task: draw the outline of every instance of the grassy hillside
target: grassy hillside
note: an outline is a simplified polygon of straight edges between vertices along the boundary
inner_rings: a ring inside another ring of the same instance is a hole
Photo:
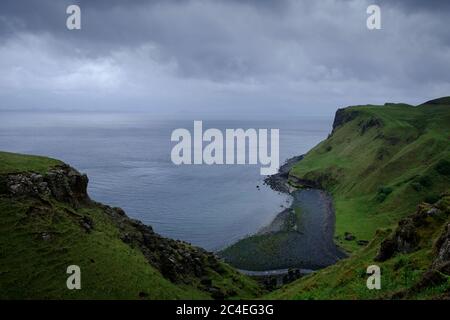
[[[29,155],[25,155],[5,152],[0,152],[0,174],[8,174],[26,171],[31,171],[39,173],[43,173],[53,166],[63,163],[61,161],[45,157]]]
[[[410,231],[418,238],[410,250],[394,252],[393,256],[383,261],[377,259],[380,253],[380,248],[389,240],[397,235],[406,232],[398,226],[393,234],[390,230],[379,230],[368,246],[360,250],[351,257],[340,261],[335,265],[328,267],[285,286],[264,297],[270,299],[431,299],[450,299],[450,268],[448,247],[450,243],[450,195],[445,195],[434,205],[422,204],[411,218],[405,218],[402,223],[416,219],[421,222]],[[369,276],[366,271],[369,265],[378,265],[381,270],[381,290],[367,290],[366,281]],[[407,239],[399,237],[401,241],[407,241]],[[434,212],[431,216],[428,212]]]
[[[340,246],[353,253],[351,257],[309,276],[299,280],[270,294],[268,298],[304,299],[409,298],[438,298],[450,290],[448,260],[446,268],[437,270],[434,262],[438,251],[448,259],[450,255],[448,245],[440,250],[435,244],[444,241],[446,227],[449,223],[450,150],[449,146],[450,130],[450,98],[441,98],[416,107],[402,104],[387,104],[383,106],[356,106],[338,110],[332,132],[329,137],[314,148],[289,173],[290,184],[300,187],[313,183],[331,192],[334,198],[336,211],[336,241]],[[366,267],[373,264],[380,265],[382,272],[382,290],[367,290],[366,285]],[[387,259],[377,261],[376,257],[393,243],[400,243],[398,251]],[[371,240],[367,246],[358,246],[358,240]],[[432,275],[436,274],[439,281],[434,282]],[[421,220],[420,225],[410,222]],[[405,243],[412,247],[402,248]],[[430,212],[438,212],[431,216]]]
[[[338,243],[347,250],[352,251],[358,248],[356,243],[358,239],[371,240],[378,228],[392,227],[402,217],[412,212],[420,201],[435,202],[440,194],[447,190],[449,185],[450,151],[449,143],[450,133],[450,105],[430,103],[416,107],[402,104],[387,104],[383,106],[357,106],[338,110],[332,134],[308,153],[290,172],[291,184],[301,183],[298,179],[314,180],[333,194],[336,210],[336,234]],[[347,231],[357,237],[354,241],[344,241],[344,235]]]
[[[128,218],[120,208],[113,208],[91,201],[85,192],[87,180],[73,169],[61,166],[61,162],[53,159],[0,152],[0,249],[0,298],[6,299],[172,299],[251,298],[261,293],[260,288],[254,281],[240,274],[205,251],[185,243],[163,238],[138,222]],[[66,267],[72,264],[81,266],[81,290],[68,290],[66,286]]]

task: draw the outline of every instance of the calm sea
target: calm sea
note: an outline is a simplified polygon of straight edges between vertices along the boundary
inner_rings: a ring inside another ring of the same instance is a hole
[[[171,131],[177,128],[193,129],[193,120],[156,120],[144,114],[78,113],[50,113],[0,112],[0,150],[49,156],[63,160],[89,176],[89,194],[93,199],[114,206],[120,206],[132,217],[152,226],[160,234],[174,238],[184,240],[211,250],[219,249],[257,230],[271,221],[283,206],[287,206],[290,200],[287,196],[276,193],[263,185],[263,178],[259,172],[259,165],[225,165],[221,166],[193,165],[175,166],[169,158],[173,144],[170,140]],[[323,118],[305,116],[297,119],[256,121],[216,120],[203,121],[203,128],[280,128],[280,161],[304,153],[326,137],[331,128],[331,117]]]

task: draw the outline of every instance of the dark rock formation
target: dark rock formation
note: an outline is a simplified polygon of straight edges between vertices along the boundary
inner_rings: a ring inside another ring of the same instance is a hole
[[[289,159],[280,167],[278,173],[269,176],[264,179],[264,183],[270,187],[275,191],[286,193],[290,193],[288,182],[289,176],[289,172],[295,164],[303,159],[304,155],[299,155],[301,156],[296,156]]]
[[[448,275],[450,275],[450,223],[447,223],[444,228],[443,232],[435,244],[435,258],[432,265],[434,268],[445,267]]]
[[[357,125],[360,127],[360,134],[362,135],[368,130],[371,128],[379,128],[383,125],[381,120],[377,118],[373,117],[370,118],[362,121]]]
[[[52,168],[45,174],[40,174],[32,172],[26,172],[14,174],[10,174],[3,180],[6,188],[1,188],[8,194],[12,196],[19,197],[27,196],[28,197],[41,197],[45,198],[50,196],[61,202],[66,202],[77,208],[82,204],[91,202],[87,193],[88,177],[67,165],[60,165]]]
[[[407,253],[415,251],[418,247],[420,240],[420,236],[418,232],[418,228],[426,224],[426,220],[427,216],[432,215],[434,211],[423,206],[419,206],[415,214],[400,220],[396,229],[393,234],[382,242],[378,254],[375,259],[377,261],[386,261],[398,253]]]
[[[357,240],[357,244],[360,246],[367,246],[369,243],[369,241],[367,240]]]
[[[120,208],[112,208],[104,205],[104,211],[113,218],[113,220],[121,232],[121,239],[130,246],[138,248],[144,255],[150,264],[159,270],[162,275],[173,282],[181,282],[190,283],[192,277],[206,277],[209,269],[213,270],[220,274],[225,271],[219,261],[214,254],[200,248],[192,246],[184,242],[165,238],[154,232],[152,228],[136,220],[128,218]]]
[[[300,178],[294,176],[290,176],[289,178],[290,182],[297,186],[299,186],[305,188],[321,189],[325,189],[322,184],[321,181],[327,180],[325,179],[321,179],[321,176],[319,176],[318,175],[317,180],[313,180]]]
[[[407,298],[413,294],[434,286],[438,286],[443,284],[447,281],[447,277],[450,276],[450,223],[448,223],[444,226],[444,230],[435,244],[434,249],[435,252],[433,261],[429,268],[421,277],[418,282],[408,289],[399,292],[392,298]],[[450,293],[448,292],[435,298],[440,299],[450,299]]]
[[[344,235],[344,239],[347,241],[351,241],[355,240],[355,236],[352,234],[348,232],[345,232]]]
[[[350,110],[346,108],[341,108],[336,111],[336,112],[333,124],[332,135],[336,129],[346,123],[355,119],[359,114],[360,113],[356,110]]]
[[[393,234],[381,243],[378,254],[375,259],[377,261],[385,261],[396,255],[398,253],[410,253],[420,248],[420,241],[422,240],[420,234],[420,229],[429,225],[429,221],[428,218],[433,218],[441,213],[440,204],[432,205],[424,203],[417,207],[416,213],[401,220]],[[450,262],[450,222],[444,225],[442,233],[434,245],[435,257],[431,268],[435,269]]]

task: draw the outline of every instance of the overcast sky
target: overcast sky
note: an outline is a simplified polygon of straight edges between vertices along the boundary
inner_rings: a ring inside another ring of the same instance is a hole
[[[255,0],[202,1],[198,0],[146,1],[93,0],[89,1],[42,0],[38,1],[0,0],[0,110],[89,110],[125,111],[144,110],[155,114],[237,118],[256,115],[263,117],[310,114],[317,115],[332,114],[336,108],[354,104],[401,102],[416,104],[441,96],[450,95],[450,1],[338,0],[309,1]],[[66,27],[66,7],[70,4],[80,4],[82,29],[70,31]],[[382,30],[367,30],[367,6],[373,3],[381,6]]]

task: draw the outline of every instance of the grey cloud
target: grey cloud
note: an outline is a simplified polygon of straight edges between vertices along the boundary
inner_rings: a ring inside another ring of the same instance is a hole
[[[102,100],[107,107],[116,108],[119,101],[131,101],[135,105],[171,105],[183,110],[183,104],[189,104],[200,110],[217,107],[233,110],[253,110],[261,105],[267,111],[283,108],[297,112],[300,105],[306,109],[312,106],[334,108],[343,104],[372,102],[377,103],[392,100],[414,103],[448,93],[450,88],[449,11],[436,9],[438,1],[412,1],[398,2],[382,0],[374,1],[382,6],[382,31],[367,31],[365,9],[372,1],[339,0],[333,1],[275,1],[263,0],[197,1],[193,0],[163,1],[108,1],[104,0],[92,1],[19,1],[3,0],[0,5],[0,64],[4,71],[0,78],[0,94],[14,105],[13,90],[26,89],[45,103],[52,98],[55,105],[61,92],[85,101]],[[65,27],[65,6],[78,2],[82,9],[82,31],[68,31]]]

